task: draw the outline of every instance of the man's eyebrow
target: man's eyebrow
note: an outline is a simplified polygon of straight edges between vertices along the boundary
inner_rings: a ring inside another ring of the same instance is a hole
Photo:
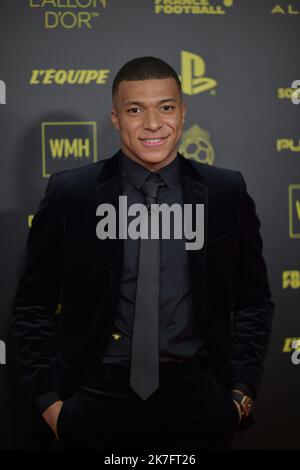
[[[139,105],[144,106],[145,103],[141,101],[128,100],[125,104],[126,105]],[[159,101],[159,105],[160,104],[167,102],[175,102],[176,104],[177,100],[174,98],[167,98]]]

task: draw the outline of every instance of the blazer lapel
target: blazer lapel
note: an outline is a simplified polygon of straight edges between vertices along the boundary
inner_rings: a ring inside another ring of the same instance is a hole
[[[104,240],[97,240],[97,244],[99,248],[98,253],[104,259],[108,269],[113,296],[113,301],[117,304],[119,296],[120,286],[122,273],[123,257],[123,250],[124,246],[123,239],[120,239],[118,235],[119,231],[119,197],[123,191],[123,187],[122,176],[119,167],[119,154],[116,154],[108,160],[104,166],[99,177],[96,187],[96,196],[97,206],[104,203],[110,204],[115,208],[116,214],[116,239],[107,238]]]
[[[207,246],[208,198],[208,187],[201,181],[202,177],[200,172],[196,170],[192,163],[186,158],[179,154],[181,161],[183,198],[185,204],[192,204],[194,209],[196,204],[204,204],[204,244],[202,248],[198,250],[189,250],[188,255],[191,271],[192,293],[194,304],[196,314],[202,324],[205,320],[206,314],[206,301],[205,297],[206,293],[205,276],[206,246]],[[194,221],[195,213],[193,209],[193,219]]]

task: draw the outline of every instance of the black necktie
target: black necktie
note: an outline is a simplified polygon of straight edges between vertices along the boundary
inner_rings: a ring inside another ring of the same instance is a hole
[[[134,321],[132,339],[131,357],[130,386],[143,400],[147,399],[159,386],[159,286],[160,264],[160,239],[150,238],[150,233],[148,239],[140,239],[139,260]],[[151,208],[150,205],[157,202],[157,198],[159,187],[163,187],[164,183],[159,174],[153,173],[148,176],[141,189],[145,197],[145,203],[148,209],[147,215],[148,219],[148,228],[150,225]]]

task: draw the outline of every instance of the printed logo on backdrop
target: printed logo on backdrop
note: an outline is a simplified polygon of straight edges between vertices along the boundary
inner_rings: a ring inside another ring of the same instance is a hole
[[[47,69],[33,69],[31,75],[29,83],[31,85],[56,85],[60,86],[65,85],[91,85],[89,84],[101,85],[106,84],[109,77],[110,69],[81,70]]]
[[[278,138],[276,142],[276,148],[278,152],[287,151],[289,152],[296,153],[300,152],[300,139],[296,140],[297,139],[285,138]]]
[[[293,365],[299,365],[300,363],[300,337],[289,337],[284,339],[284,342],[282,350],[283,353],[290,353],[291,355],[291,361]]]
[[[109,0],[28,0],[29,7],[39,12],[42,18],[44,29],[55,29],[60,28],[68,30],[76,28],[81,29],[92,29],[99,18],[103,13],[107,6]]]
[[[44,122],[42,125],[42,173],[44,178],[49,177],[51,173],[92,163],[97,161],[97,127],[96,122]]]
[[[5,105],[6,103],[6,83],[2,80],[0,80],[0,104]]]
[[[286,270],[282,272],[282,288],[285,289],[299,289],[300,287],[300,271],[298,270]]]
[[[293,90],[291,98],[292,102],[294,105],[298,105],[300,102],[300,80],[294,80],[291,86]]]
[[[300,184],[290,184],[289,187],[289,234],[290,238],[300,238]]]
[[[0,365],[5,365],[6,363],[6,345],[4,341],[0,340]]]
[[[233,0],[154,0],[154,12],[157,14],[174,14],[178,15],[182,14],[225,15],[230,9],[233,5]]]
[[[286,3],[286,1],[280,3],[276,2],[271,10],[271,14],[290,15],[299,15],[300,13],[299,3],[297,7],[296,2],[291,3],[293,2]]]
[[[179,77],[181,81],[182,89],[183,93],[189,95],[193,95],[209,91],[213,95],[217,93],[215,89],[218,83],[215,79],[205,76],[206,71],[206,67],[204,59],[200,56],[190,52],[186,51],[181,51],[181,74]]]
[[[300,350],[300,337],[285,337],[284,340],[282,350],[283,353],[290,353],[294,350]]]
[[[283,88],[285,87],[278,88],[277,93],[277,94],[278,99],[282,99],[280,100],[286,99],[290,100],[294,105],[298,105],[300,102],[300,80],[294,80],[291,85],[292,86]]]
[[[198,162],[205,163],[209,165],[213,165],[215,159],[214,150],[210,140],[210,136],[208,132],[202,129],[196,124],[189,129],[183,133],[181,141],[179,148],[179,152],[188,159],[194,160]]]
[[[291,354],[291,361],[293,365],[299,365],[300,363],[300,337],[288,337],[284,339],[283,345],[282,352],[285,353]]]

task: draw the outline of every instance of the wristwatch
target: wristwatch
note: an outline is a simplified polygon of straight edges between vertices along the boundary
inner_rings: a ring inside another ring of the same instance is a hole
[[[241,392],[233,391],[231,391],[231,396],[233,400],[234,400],[240,405],[242,418],[243,417],[248,417],[250,414],[253,408],[253,402],[252,398]]]

